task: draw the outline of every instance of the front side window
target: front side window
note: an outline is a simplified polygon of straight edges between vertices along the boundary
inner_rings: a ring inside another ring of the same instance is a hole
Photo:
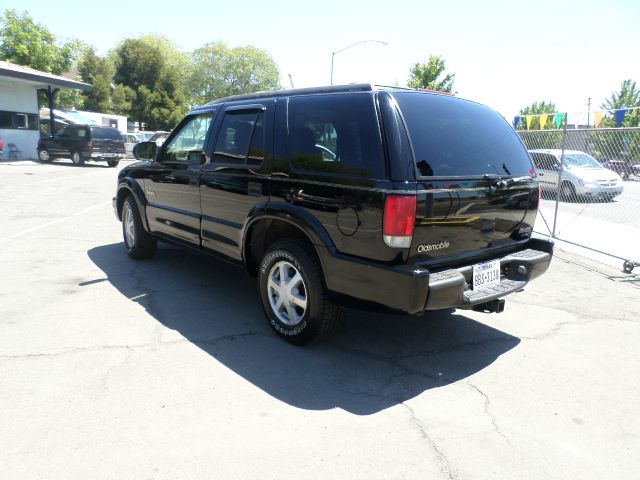
[[[379,129],[373,99],[370,94],[336,94],[290,98],[288,108],[289,131],[288,136],[289,154],[294,170],[374,178],[381,178],[384,174],[384,166]]]
[[[203,149],[207,133],[214,113],[210,111],[205,113],[193,115],[184,123],[178,132],[164,148],[160,161],[163,162],[188,162],[190,153],[195,152],[199,159]]]
[[[263,110],[237,111],[226,111],[214,150],[213,163],[247,165],[260,165],[264,158],[264,143]]]

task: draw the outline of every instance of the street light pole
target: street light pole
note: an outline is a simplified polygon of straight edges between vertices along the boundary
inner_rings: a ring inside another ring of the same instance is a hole
[[[334,60],[336,54],[340,53],[348,49],[360,44],[369,42],[378,43],[386,46],[388,43],[383,41],[377,40],[362,40],[336,51],[332,52],[331,67],[330,85],[333,85]]]

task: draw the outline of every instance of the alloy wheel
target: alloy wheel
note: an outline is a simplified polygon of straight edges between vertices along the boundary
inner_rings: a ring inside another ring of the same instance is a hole
[[[307,289],[303,278],[299,270],[292,263],[282,260],[273,265],[269,273],[267,284],[270,305],[273,312],[282,323],[291,326],[298,324],[302,319],[307,309],[308,302]]]

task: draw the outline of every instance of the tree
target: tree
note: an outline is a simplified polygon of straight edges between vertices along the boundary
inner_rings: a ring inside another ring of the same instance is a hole
[[[73,41],[57,46],[54,35],[45,27],[34,22],[26,11],[20,15],[14,9],[7,9],[1,19],[2,27],[0,31],[0,59],[46,72],[56,74],[60,74],[69,70],[73,65],[78,53],[77,47],[78,42]]]
[[[124,40],[115,50],[112,57],[115,63],[114,84],[129,88],[119,91],[120,108],[126,112],[126,106],[130,102],[128,114],[132,120],[147,124],[147,128],[154,130],[160,129],[167,130],[172,129],[184,115],[187,109],[179,78],[177,55],[171,54],[171,43],[161,37],[146,36],[140,38]]]
[[[439,91],[457,94],[453,89],[454,80],[455,74],[445,74],[445,60],[440,56],[430,55],[428,61],[424,63],[417,63],[411,68],[408,82],[408,86],[412,88],[419,88]]]
[[[93,86],[92,90],[83,94],[84,98],[84,109],[89,111],[111,113],[111,88],[114,72],[114,68],[112,64],[108,59],[102,58],[97,55],[92,47],[83,55],[78,64],[78,69],[82,81],[90,84]]]
[[[519,114],[521,118],[517,129],[524,129],[539,130],[541,125],[540,122],[540,114],[548,114],[557,113],[557,109],[555,103],[542,101],[540,102],[534,102],[530,105],[521,109]],[[551,119],[547,118],[547,122],[544,127],[549,126],[549,128],[555,128],[555,119]],[[534,116],[528,129],[525,117],[527,115],[534,115]]]
[[[606,99],[601,106],[602,109],[611,111],[612,110],[629,108],[640,107],[640,91],[636,86],[636,82],[629,79],[622,82],[620,91],[612,93],[610,98]],[[640,126],[640,108],[633,110],[627,111],[621,125],[623,127],[633,127]],[[613,127],[617,126],[613,112],[612,111],[610,116],[604,118],[602,122],[602,127]]]
[[[265,51],[252,46],[229,48],[222,42],[206,44],[192,53],[191,58],[191,70],[186,83],[186,92],[189,99],[189,103],[193,106],[205,103],[214,99],[232,95],[245,94],[263,90],[280,90],[278,68],[271,56]]]

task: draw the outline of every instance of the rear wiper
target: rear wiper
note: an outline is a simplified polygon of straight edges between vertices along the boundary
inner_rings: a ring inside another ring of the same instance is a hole
[[[491,188],[498,190],[509,187],[515,184],[520,184],[531,183],[533,179],[529,176],[514,177],[503,179],[499,176],[494,174],[486,174],[482,176],[486,181],[491,181]]]

